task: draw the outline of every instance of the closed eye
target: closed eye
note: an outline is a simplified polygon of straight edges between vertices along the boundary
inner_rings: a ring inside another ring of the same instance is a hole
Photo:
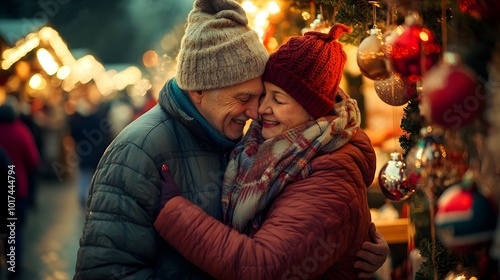
[[[238,98],[238,101],[244,103],[248,102],[249,100],[249,98]]]
[[[244,94],[237,96],[237,100],[242,103],[246,103],[250,101],[252,95],[250,94]]]

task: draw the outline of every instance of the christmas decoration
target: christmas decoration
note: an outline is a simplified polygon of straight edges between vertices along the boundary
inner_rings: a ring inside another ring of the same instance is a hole
[[[446,178],[447,170],[445,170],[447,154],[443,142],[443,135],[441,130],[430,127],[421,128],[421,138],[415,147],[411,149],[406,158],[407,169],[408,171],[409,183],[416,185],[413,187],[420,187],[425,189],[443,185],[443,180]],[[425,183],[421,182],[425,179]]]
[[[437,273],[437,279],[442,279],[444,279],[447,274],[459,264],[462,262],[462,258],[449,249],[445,246],[438,240],[434,249],[429,239],[422,239],[418,244],[420,251],[421,256],[426,260],[420,265],[420,269],[415,274],[414,280],[423,280],[436,279],[434,277]],[[439,267],[435,268],[430,261],[432,258],[433,252],[440,257]]]
[[[402,29],[402,33],[395,37],[386,48],[386,54],[391,62],[391,69],[395,72],[400,74],[411,82],[420,81],[425,71],[438,62],[440,50],[440,45],[436,43],[434,36],[431,31],[423,27],[419,22],[419,17],[415,12],[405,18],[405,24]]]
[[[451,271],[445,276],[444,280],[475,280],[479,279],[478,275],[469,270],[462,269],[458,269],[458,270]]]
[[[434,129],[430,126],[421,129],[421,138],[418,142],[416,148],[411,149],[406,158],[414,158],[414,162],[407,160],[409,175],[414,181],[416,190],[423,194],[422,198],[426,203],[425,208],[420,211],[428,213],[431,258],[429,262],[432,267],[433,273],[432,279],[438,280],[438,269],[439,265],[436,258],[437,246],[437,242],[434,219],[436,194],[438,188],[443,185],[446,172],[445,163],[447,156],[443,143],[444,135],[443,131],[439,129]]]
[[[387,62],[385,55],[384,43],[381,30],[377,26],[377,15],[376,8],[381,4],[377,1],[368,1],[372,4],[373,14],[373,27],[370,29],[369,36],[363,39],[363,41],[359,44],[357,54],[357,63],[362,74],[368,78],[374,80],[386,79],[390,76],[390,72],[388,71]]]
[[[488,20],[492,19],[497,16],[500,11],[500,2],[496,0],[458,0],[459,9],[462,13],[466,13],[475,18]]]
[[[373,7],[368,1],[350,0],[321,0],[314,2],[321,8],[322,6],[322,12],[324,20],[329,20],[330,23],[337,22],[345,24],[353,28],[351,33],[343,35],[339,40],[356,45],[358,45],[361,37],[365,37],[367,28],[373,21],[372,15]],[[309,6],[312,1],[308,0],[302,0],[298,1],[292,1],[296,3],[301,2],[305,6]],[[383,19],[383,14],[380,14],[376,21],[379,21]]]
[[[455,54],[447,54],[441,63],[431,68],[424,77],[422,84],[421,105],[420,109],[421,113],[430,124],[434,124],[453,129],[457,129],[469,124],[479,117],[484,109],[485,101],[487,97],[484,87],[479,84],[477,80],[477,75],[468,67],[460,63]]]
[[[468,170],[464,176],[460,184],[455,184],[444,191],[437,201],[437,211],[435,217],[436,231],[439,239],[450,249],[458,253],[471,253],[481,248],[490,244],[496,224],[495,212],[490,199],[482,193],[473,176],[473,171]]]
[[[383,194],[389,199],[393,201],[403,201],[411,197],[415,189],[407,182],[407,178],[406,165],[401,154],[398,152],[394,152],[390,154],[390,161],[384,165],[381,169],[378,177],[380,189],[381,189]]]
[[[384,53],[387,55],[388,52],[392,51],[392,46],[395,40],[399,35],[399,34],[403,32],[403,27],[401,26],[398,27],[388,31],[383,34],[384,48]],[[389,60],[388,66],[391,71],[392,71],[390,62]]]
[[[313,31],[326,32],[326,34],[329,30],[329,28],[328,23],[323,20],[323,18],[322,14],[318,14],[315,20],[311,24],[311,29],[309,29]]]
[[[393,12],[393,23],[400,24],[400,19],[409,9],[418,9],[425,18],[425,29],[429,29],[441,51],[452,50],[460,53],[464,59],[464,64],[478,74],[477,81],[490,81],[486,86],[487,90],[486,103],[490,109],[488,113],[488,123],[471,120],[470,125],[463,125],[455,129],[448,126],[441,127],[446,131],[452,130],[456,133],[453,138],[464,137],[465,148],[451,149],[447,138],[442,141],[447,155],[440,169],[446,175],[440,180],[428,176],[427,171],[422,165],[421,159],[417,159],[418,144],[423,137],[419,132],[420,128],[430,125],[437,127],[441,125],[428,118],[425,106],[420,105],[423,84],[427,79],[426,75],[437,62],[437,58],[429,68],[425,63],[427,58],[421,48],[420,53],[424,55],[413,64],[422,70],[413,76],[412,82],[416,83],[415,93],[405,106],[401,126],[404,134],[400,136],[400,144],[404,151],[409,180],[413,174],[418,176],[413,179],[420,184],[409,201],[410,205],[409,212],[410,222],[414,227],[414,237],[410,237],[409,246],[415,243],[415,249],[419,248],[426,262],[410,279],[444,279],[451,270],[464,261],[456,259],[464,256],[449,249],[436,239],[431,222],[435,226],[434,219],[436,202],[442,192],[449,188],[450,183],[460,181],[464,167],[473,166],[478,169],[482,183],[489,174],[490,182],[498,182],[500,150],[497,145],[500,134],[495,132],[499,122],[491,121],[500,102],[495,102],[495,84],[498,88],[500,79],[493,79],[493,74],[500,69],[498,61],[491,54],[497,47],[495,38],[499,38],[499,21],[493,17],[489,22],[484,15],[470,16],[474,8],[468,5],[467,10],[460,10],[458,5],[463,5],[465,1],[434,1],[426,0],[412,1],[403,6],[403,1],[388,1],[383,1],[388,7],[396,5],[395,9],[387,8],[388,13]],[[393,60],[388,53],[393,51],[392,45],[408,25],[404,25],[387,32],[384,42],[391,73],[395,72]],[[495,250],[476,252],[467,255],[471,261],[463,263],[467,267],[479,263],[478,255],[491,255],[498,260],[500,256],[500,246],[496,245]],[[498,269],[490,273],[474,274],[480,279],[498,279]],[[466,141],[478,133],[483,134],[483,139],[488,140],[488,150],[485,149],[484,142]],[[499,1],[487,0],[475,1],[471,0],[466,2],[488,6],[492,12],[495,7],[491,4]],[[498,192],[498,184],[485,184]],[[390,28],[391,21],[389,18],[385,27]],[[456,161],[460,161],[460,168],[454,166]],[[416,163],[421,165],[412,167],[410,163]],[[331,0],[336,4],[342,2]],[[470,151],[476,151],[474,155]],[[494,214],[498,211],[493,209]],[[491,277],[480,277],[486,275]]]
[[[405,133],[399,137],[399,141],[401,148],[405,151],[404,154],[406,156],[412,148],[416,145],[420,138],[420,131],[424,123],[424,119],[420,115],[419,103],[418,94],[414,92],[414,96],[407,104],[403,109],[403,115],[400,127]]]
[[[378,80],[387,79],[390,75],[386,65],[386,59],[384,51],[384,43],[382,39],[382,34],[380,29],[376,28],[372,28],[370,31],[370,36],[366,37],[360,44],[358,48],[357,55],[357,63],[359,67],[362,74],[368,78],[374,80]]]
[[[419,142],[417,145],[410,149],[406,156],[405,161],[407,168],[407,181],[410,186],[414,189],[423,189],[424,179],[425,173],[419,157],[423,150],[422,144],[425,142]]]
[[[400,106],[405,104],[412,98],[415,93],[415,84],[410,83],[407,79],[400,76],[399,74],[394,73],[387,79],[374,81],[374,85],[375,91],[381,100],[388,104],[392,106]]]

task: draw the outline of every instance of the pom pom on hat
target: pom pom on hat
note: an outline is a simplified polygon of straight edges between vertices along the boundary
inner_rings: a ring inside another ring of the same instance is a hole
[[[333,108],[334,102],[343,73],[347,57],[340,43],[336,40],[343,34],[352,30],[345,25],[339,24],[335,24],[327,34],[314,31],[308,32],[301,36],[292,37],[275,52],[269,58],[263,77],[263,81],[272,83],[283,89],[301,104],[311,116],[317,118],[328,114]]]
[[[245,12],[238,2],[230,0],[196,0],[191,11],[188,16],[187,26],[181,42],[180,51],[177,58],[177,67],[176,80],[180,88],[184,90],[207,90],[221,88],[241,83],[261,76],[264,71],[268,56],[268,52],[260,41],[256,32],[248,27],[248,20]]]

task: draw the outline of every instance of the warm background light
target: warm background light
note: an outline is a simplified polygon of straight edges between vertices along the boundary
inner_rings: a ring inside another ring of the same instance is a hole
[[[145,52],[143,56],[143,62],[144,66],[151,68],[157,65],[159,60],[158,58],[158,54],[153,50],[149,50]]]
[[[57,71],[59,67],[58,63],[54,60],[54,58],[50,53],[50,52],[43,48],[39,48],[37,52],[37,57],[40,64],[45,71],[46,71],[48,75],[54,75]]]
[[[43,76],[37,73],[38,74],[35,74],[30,78],[29,83],[28,83],[31,88],[37,90],[42,90],[46,87],[47,83]]]

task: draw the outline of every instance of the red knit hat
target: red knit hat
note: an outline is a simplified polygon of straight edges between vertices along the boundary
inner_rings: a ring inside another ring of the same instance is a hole
[[[275,52],[269,57],[263,77],[263,81],[272,83],[283,89],[302,105],[310,115],[316,118],[326,115],[333,109],[334,102],[343,73],[345,64],[347,57],[340,43],[336,40],[345,32],[350,32],[350,28],[341,24],[335,24],[330,30],[328,34],[314,31],[308,32],[301,36],[292,37]]]

